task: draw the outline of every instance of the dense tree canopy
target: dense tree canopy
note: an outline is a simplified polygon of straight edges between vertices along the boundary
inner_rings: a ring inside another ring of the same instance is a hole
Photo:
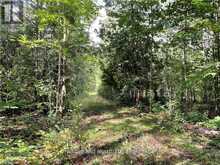
[[[86,26],[89,26],[89,23],[94,13],[94,5],[92,1],[83,1],[69,0],[61,1],[41,0],[39,1],[32,1],[31,6],[26,6],[27,10],[31,10],[30,16],[32,20],[24,20],[24,27],[20,30],[13,32],[12,28],[20,26],[21,25],[8,25],[9,27],[8,31],[3,31],[1,43],[1,66],[2,70],[1,75],[2,79],[1,90],[1,99],[5,101],[13,106],[13,102],[24,102],[29,104],[46,105],[50,107],[50,109],[56,108],[56,111],[63,111],[65,98],[66,90],[71,90],[71,96],[77,95],[83,91],[79,92],[77,88],[83,88],[82,86],[87,85],[86,79],[81,80],[81,83],[76,82],[80,79],[77,75],[83,78],[83,74],[89,74],[91,73],[76,68],[83,67],[84,64],[79,63],[79,56],[83,54],[89,54],[87,47],[89,46],[88,35],[86,32]],[[86,60],[81,59],[83,63],[87,64]]]
[[[133,99],[136,103],[140,101],[148,105],[159,101],[165,103],[176,100],[179,104],[183,111],[190,111],[197,106],[203,109],[210,110],[210,113],[219,113],[219,76],[218,41],[219,35],[217,22],[218,18],[216,15],[219,10],[219,6],[218,2],[198,1],[194,0],[184,1],[134,1],[114,1],[114,6],[109,8],[109,20],[110,24],[105,25],[102,35],[105,41],[109,63],[105,68],[104,81],[107,85],[111,86],[120,93],[121,97],[125,97],[128,100]],[[202,104],[206,105],[205,109],[199,106]],[[149,93],[147,98],[146,91]]]

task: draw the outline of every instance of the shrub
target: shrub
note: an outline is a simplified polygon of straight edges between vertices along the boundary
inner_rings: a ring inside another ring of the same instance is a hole
[[[74,107],[73,116],[72,123],[71,128],[72,126],[71,130],[73,133],[75,140],[79,143],[80,147],[81,148],[85,141],[84,133],[82,127],[83,127],[82,124],[83,114],[81,110],[81,105],[76,106]]]
[[[158,113],[157,112],[167,111],[166,110],[166,108],[158,103],[156,103],[153,105],[152,112]]]
[[[35,150],[34,154],[35,158],[35,159],[40,160],[49,164],[50,163],[54,161],[56,159],[62,159],[65,155],[68,150],[70,150],[70,148],[74,147],[72,143],[73,136],[71,130],[69,129],[65,129],[59,132],[55,131],[47,132],[42,131],[38,132],[42,135],[42,142],[40,150]]]
[[[163,112],[160,114],[159,123],[160,127],[162,131],[165,130],[169,131],[170,132],[176,133],[178,132],[182,132],[183,130],[183,123],[185,122],[184,117],[184,115],[178,110],[174,111],[168,112],[170,111]]]
[[[203,114],[197,111],[193,111],[193,112],[188,113],[185,118],[187,121],[194,123],[206,121],[208,119],[207,114]]]
[[[148,109],[145,103],[141,102],[139,102],[136,106],[140,111],[145,113],[146,111],[147,113],[147,109]]]
[[[213,129],[220,129],[220,116],[218,116],[213,119],[211,119],[203,123],[206,127]]]
[[[36,147],[28,144],[21,140],[14,140],[12,139],[8,141],[1,139],[0,140],[0,164],[3,165],[10,165],[17,164],[14,162],[20,162],[21,165],[21,162],[26,162],[26,159],[31,159],[32,155],[31,154]]]

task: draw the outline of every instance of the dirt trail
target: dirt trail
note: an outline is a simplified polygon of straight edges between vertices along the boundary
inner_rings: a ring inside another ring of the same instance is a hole
[[[182,146],[186,146],[192,142],[192,137],[185,133],[179,134],[174,134],[165,132],[161,132],[160,126],[158,120],[158,116],[155,114],[145,114],[139,115],[139,111],[134,108],[124,107],[120,107],[106,101],[102,98],[96,98],[95,103],[91,100],[89,101],[84,109],[84,117],[85,131],[87,134],[87,144],[89,144],[89,150],[84,149],[76,154],[71,156],[71,162],[75,164],[83,164],[84,161],[92,165],[94,161],[99,161],[103,164],[120,164],[117,160],[126,155],[131,159],[138,164],[143,164],[144,161],[149,159],[147,152],[154,152],[155,155],[152,156],[154,160],[153,162],[157,164],[172,164],[179,161],[196,162],[198,161],[195,154],[186,148],[182,148]],[[194,141],[193,147],[198,150],[197,153],[202,152],[206,145],[205,143],[198,139],[198,143]],[[118,151],[116,150],[124,151],[121,153],[109,153],[106,151]]]

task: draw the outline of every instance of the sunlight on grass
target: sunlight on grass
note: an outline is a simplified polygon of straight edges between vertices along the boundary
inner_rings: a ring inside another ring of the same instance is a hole
[[[94,76],[95,74],[95,83],[94,81],[95,85],[95,88],[94,86],[93,90],[89,91],[88,94],[90,96],[97,96],[98,94],[98,92],[102,84],[102,69],[101,71],[100,67],[97,67]]]
[[[154,113],[142,114],[135,108],[117,106],[116,104],[109,101],[98,96],[91,96],[91,97],[81,100],[83,104],[81,108],[83,113],[81,123],[82,127],[79,128],[81,141],[77,140],[74,134],[76,133],[73,126],[74,122],[74,117],[66,116],[61,120],[65,120],[64,124],[59,126],[57,122],[54,126],[58,130],[47,128],[52,128],[51,124],[44,117],[38,116],[40,118],[35,122],[30,120],[31,116],[37,115],[33,113],[21,115],[15,119],[13,118],[2,123],[1,133],[8,129],[15,130],[22,140],[12,139],[8,143],[2,138],[0,142],[0,156],[1,164],[6,164],[9,162],[27,160],[36,164],[44,162],[50,163],[58,159],[66,160],[68,161],[72,159],[72,155],[66,154],[71,151],[74,153],[84,148],[94,148],[113,151],[120,150],[120,153],[106,153],[102,155],[90,155],[91,159],[87,161],[87,164],[114,164],[123,165],[132,162],[137,164],[141,162],[164,163],[174,162],[177,164],[199,164],[203,162],[209,163],[218,162],[217,148],[219,140],[210,139],[185,132],[171,132],[162,130],[160,123],[164,116],[159,113]],[[30,141],[33,145],[29,145]]]

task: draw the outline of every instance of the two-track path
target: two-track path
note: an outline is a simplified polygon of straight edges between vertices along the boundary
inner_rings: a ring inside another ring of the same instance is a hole
[[[70,161],[74,164],[92,164],[96,163],[103,164],[128,164],[133,162],[133,164],[155,164],[174,164],[183,163],[188,164],[204,162],[203,158],[207,159],[204,157],[214,151],[210,150],[209,143],[211,140],[204,137],[195,135],[189,132],[175,133],[170,132],[160,124],[164,114],[162,113],[158,113],[140,114],[140,111],[135,108],[118,106],[112,102],[106,100],[98,96],[93,96],[83,100],[83,111],[84,115],[82,123],[82,128],[84,131],[84,135],[86,139],[87,148],[77,154],[72,156]],[[201,159],[200,155],[205,156]]]

